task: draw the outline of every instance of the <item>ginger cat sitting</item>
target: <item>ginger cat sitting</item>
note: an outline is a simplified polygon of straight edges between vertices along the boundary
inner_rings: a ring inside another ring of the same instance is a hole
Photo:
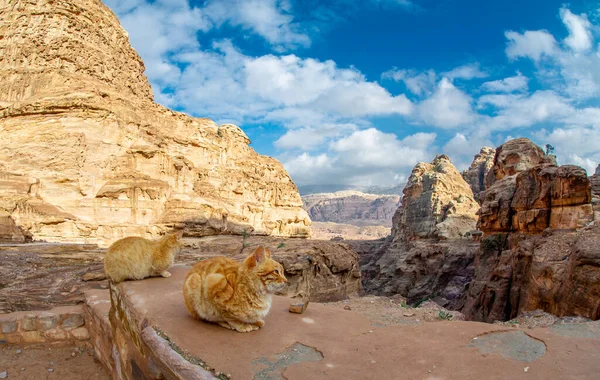
[[[264,320],[271,307],[271,294],[282,289],[287,282],[282,265],[271,258],[270,251],[261,246],[241,263],[225,257],[217,257],[199,262],[188,272],[183,285],[183,293],[187,309],[193,317],[206,321],[216,323],[223,327],[241,332],[248,332],[256,330],[264,325]]]
[[[153,241],[140,237],[127,237],[116,241],[109,247],[104,259],[104,265],[105,273],[113,283],[118,283],[127,279],[138,280],[157,275],[170,278],[171,274],[166,270],[173,265],[175,254],[183,244],[180,241],[184,231],[180,231],[176,233],[167,235],[157,241]]]

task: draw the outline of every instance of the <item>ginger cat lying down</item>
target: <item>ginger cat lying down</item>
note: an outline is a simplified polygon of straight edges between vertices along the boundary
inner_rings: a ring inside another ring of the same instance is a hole
[[[248,332],[256,330],[264,325],[264,320],[271,307],[271,294],[282,289],[287,282],[282,265],[271,258],[270,251],[261,246],[241,263],[225,257],[217,257],[197,263],[187,274],[183,286],[183,293],[187,309],[192,316],[201,320],[216,323],[223,327],[241,332]]]
[[[183,230],[179,232],[165,236],[157,241],[153,241],[140,237],[127,237],[116,241],[109,247],[104,259],[104,267],[106,275],[110,278],[113,283],[118,283],[127,279],[138,280],[157,275],[170,278],[171,274],[166,270],[173,265],[175,253],[178,251],[182,244],[180,240],[183,234]]]

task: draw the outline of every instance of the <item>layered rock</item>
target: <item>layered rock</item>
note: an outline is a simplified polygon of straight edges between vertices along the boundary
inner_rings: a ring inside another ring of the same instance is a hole
[[[439,155],[430,163],[419,163],[414,168],[403,192],[402,207],[398,211],[398,215],[394,216],[397,222],[395,235],[401,235],[407,239],[418,238],[459,238],[475,228],[479,206],[474,198],[470,187],[453,165],[448,157],[444,155]]]
[[[487,233],[506,232],[540,233],[547,228],[558,229],[570,229],[584,226],[593,219],[590,186],[585,170],[577,166],[567,165],[561,167],[540,165],[536,166],[514,175],[504,177],[493,184],[485,193],[477,228]]]
[[[310,219],[304,210],[296,186],[277,160],[259,155],[249,147],[249,140],[242,130],[232,124],[219,126],[209,119],[194,118],[167,109],[154,103],[151,88],[144,74],[144,66],[114,14],[99,0],[26,2],[1,0],[0,5],[0,77],[0,169],[0,229],[5,239],[18,240],[30,237],[36,240],[81,242],[105,244],[125,235],[157,236],[173,226],[186,227],[190,235],[249,232],[285,236],[307,236],[310,231]]]
[[[486,189],[492,186],[494,182],[507,176],[511,176],[528,169],[540,165],[556,165],[556,157],[551,155],[546,155],[544,151],[538,146],[526,138],[518,138],[509,141],[498,147],[494,156],[493,166],[486,176],[485,181]]]
[[[400,196],[396,195],[384,195],[368,194],[356,191],[341,191],[333,193],[325,193],[311,194],[302,196],[304,208],[308,213],[312,221],[321,222],[330,222],[346,224],[352,224],[361,226],[368,225],[374,225],[391,226],[393,216],[400,203]]]
[[[478,228],[486,233],[475,260],[475,277],[469,287],[467,298],[463,312],[468,318],[490,322],[512,318],[522,312],[539,309],[558,315],[580,315],[595,319],[599,318],[597,288],[593,285],[600,275],[597,262],[600,257],[600,245],[594,242],[594,233],[598,236],[598,227],[591,226],[594,216],[591,203],[591,188],[585,170],[577,166],[567,165],[559,167],[553,164],[554,158],[541,156],[542,150],[526,139],[518,139],[509,142],[498,148],[491,173],[496,174],[488,183],[481,208]],[[589,294],[582,290],[586,287],[590,289]]]
[[[371,294],[386,295],[399,294],[407,298],[408,303],[417,304],[427,299],[433,299],[441,305],[451,309],[461,308],[465,300],[466,288],[473,276],[473,260],[479,244],[465,239],[475,227],[479,205],[473,198],[473,194],[470,187],[452,164],[447,156],[441,155],[436,157],[432,163],[420,163],[415,166],[404,192],[402,204],[394,216],[392,234],[388,240],[371,243],[357,242],[351,244],[360,254],[364,290]]]
[[[495,148],[483,147],[478,154],[476,154],[469,168],[462,172],[462,175],[465,180],[470,186],[476,200],[481,203],[480,197],[485,190],[485,179],[488,173],[493,166],[494,157],[496,152]]]

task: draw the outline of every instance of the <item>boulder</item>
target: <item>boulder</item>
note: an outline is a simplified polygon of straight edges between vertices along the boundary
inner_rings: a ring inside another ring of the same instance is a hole
[[[152,89],[144,73],[145,67],[113,12],[99,0],[0,3],[0,36],[0,160],[0,232],[6,240],[32,239],[59,242],[94,243],[105,245],[123,236],[134,235],[155,238],[174,227],[186,227],[187,234],[196,236],[250,232],[256,234],[301,237],[310,235],[310,219],[302,207],[302,202],[295,184],[277,160],[257,154],[249,145],[250,141],[241,129],[231,124],[219,125],[208,119],[196,118],[164,108],[153,101]]]

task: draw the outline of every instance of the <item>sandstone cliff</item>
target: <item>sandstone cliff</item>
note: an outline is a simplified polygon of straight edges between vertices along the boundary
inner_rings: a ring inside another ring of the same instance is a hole
[[[333,193],[323,193],[311,194],[302,196],[304,208],[308,213],[312,221],[319,222],[330,222],[348,224],[353,224],[358,226],[373,225],[391,226],[393,216],[400,203],[400,196],[396,195],[382,195],[368,194],[356,191],[340,191]]]
[[[543,156],[543,151],[529,140],[519,139],[507,142],[497,149],[493,167],[486,180],[486,187],[477,227],[486,233],[475,259],[475,276],[469,287],[467,298],[463,312],[468,318],[490,322],[512,318],[525,311],[540,309],[559,315],[579,315],[595,319],[600,318],[597,283],[600,273],[598,262],[600,258],[600,245],[597,240],[599,229],[592,225],[594,217],[591,202],[591,188],[585,170],[573,165],[556,166],[553,157]]]
[[[420,163],[415,166],[403,192],[402,205],[395,217],[398,221],[393,228],[400,229],[394,235],[401,236],[407,239],[432,237],[441,238],[459,238],[475,228],[479,206],[474,199],[471,189],[446,155],[439,155],[430,163]]]
[[[407,303],[416,304],[431,298],[441,305],[453,309],[460,309],[464,303],[466,289],[473,276],[473,260],[479,244],[466,238],[475,228],[479,206],[474,199],[471,189],[457,170],[452,164],[447,156],[441,155],[435,158],[432,163],[420,163],[415,166],[404,190],[402,205],[394,215],[392,234],[387,241],[380,241],[369,244],[365,242],[351,242],[352,246],[360,255],[363,286],[368,293],[383,295],[399,294],[407,298]]]
[[[480,198],[485,189],[485,178],[492,167],[496,150],[489,147],[483,147],[478,154],[476,154],[469,168],[461,173],[465,180],[470,186],[473,192],[475,198],[480,204],[481,202]]]
[[[589,177],[591,185],[592,185],[592,194],[597,197],[600,197],[600,165],[598,165],[593,175]]]
[[[218,125],[208,119],[194,118],[167,109],[154,103],[151,88],[144,74],[144,66],[114,14],[100,0],[56,1],[43,0],[38,2],[0,0],[0,160],[0,232],[7,240],[21,240],[28,237],[38,240],[81,242],[105,244],[125,235],[155,236],[172,227],[185,227],[189,235],[251,232],[284,236],[308,236],[310,231],[310,220],[304,209],[297,188],[278,161],[258,154],[249,146],[250,141],[239,127],[232,125]]]

